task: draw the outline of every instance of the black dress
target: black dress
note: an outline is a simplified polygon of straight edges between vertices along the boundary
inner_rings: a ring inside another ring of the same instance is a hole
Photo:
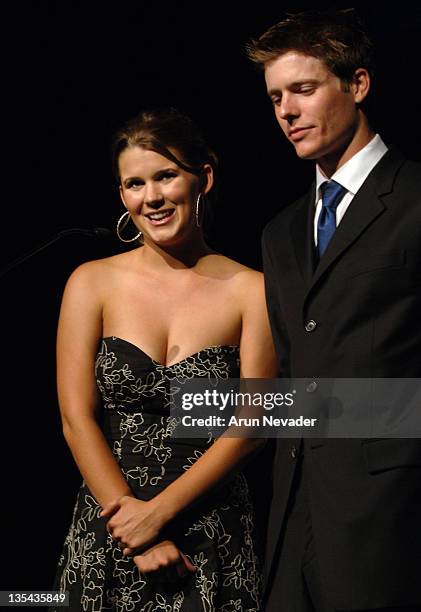
[[[55,589],[70,592],[70,611],[99,612],[105,610],[120,612],[255,612],[260,609],[261,569],[256,552],[253,509],[246,481],[242,474],[238,474],[205,499],[177,517],[167,528],[166,538],[173,540],[198,569],[181,582],[157,582],[153,576],[140,573],[132,559],[124,557],[118,546],[105,529],[106,519],[99,516],[101,509],[84,483],[79,492],[71,525],[59,563]],[[169,412],[169,390],[171,381],[195,377],[207,377],[211,382],[218,378],[239,377],[239,355],[237,346],[217,346],[206,348],[171,366],[164,366],[156,362],[137,346],[114,336],[103,339],[95,364],[97,382],[103,401],[103,431],[127,481],[138,499],[148,500],[154,497],[194,463],[212,443],[211,439],[179,439],[171,436],[175,423]]]

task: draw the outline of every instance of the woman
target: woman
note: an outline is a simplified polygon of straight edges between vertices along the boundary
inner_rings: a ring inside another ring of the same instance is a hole
[[[277,368],[267,319],[262,275],[212,251],[205,243],[201,224],[215,181],[216,159],[190,120],[174,110],[143,113],[116,134],[113,162],[118,176],[121,200],[126,209],[117,227],[120,238],[129,219],[135,225],[134,239],[142,237],[143,245],[128,252],[80,266],[69,279],[63,298],[57,338],[58,388],[64,435],[84,479],[60,562],[56,588],[70,591],[70,610],[106,610],[255,611],[259,609],[260,568],[255,549],[252,507],[246,483],[238,468],[262,443],[258,440],[222,437],[213,442],[172,438],[172,422],[168,410],[168,390],[171,380],[204,375],[212,378],[273,376]]]

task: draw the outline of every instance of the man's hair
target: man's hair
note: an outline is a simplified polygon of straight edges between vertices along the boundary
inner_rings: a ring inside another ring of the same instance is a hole
[[[353,8],[344,10],[306,11],[288,17],[270,28],[259,37],[250,41],[246,46],[248,57],[263,70],[267,63],[290,51],[294,51],[320,59],[332,73],[339,77],[344,84],[350,84],[357,68],[365,68],[373,78],[375,70],[374,47],[360,18]]]

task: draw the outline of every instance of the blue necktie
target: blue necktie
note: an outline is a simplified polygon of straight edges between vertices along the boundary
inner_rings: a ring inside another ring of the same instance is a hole
[[[321,258],[326,249],[328,244],[332,237],[336,229],[336,208],[347,190],[341,185],[333,180],[325,181],[320,187],[322,195],[322,208],[318,220],[317,232],[318,242],[318,249],[319,257]]]

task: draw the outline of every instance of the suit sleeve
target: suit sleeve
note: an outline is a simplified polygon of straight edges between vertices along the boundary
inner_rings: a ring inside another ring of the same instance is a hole
[[[279,297],[279,282],[275,267],[272,260],[272,255],[270,246],[271,242],[271,238],[267,229],[263,232],[262,243],[262,254],[265,285],[266,300],[271,329],[280,369],[280,376],[290,378],[290,365],[289,361],[290,345],[289,339],[281,308]]]

